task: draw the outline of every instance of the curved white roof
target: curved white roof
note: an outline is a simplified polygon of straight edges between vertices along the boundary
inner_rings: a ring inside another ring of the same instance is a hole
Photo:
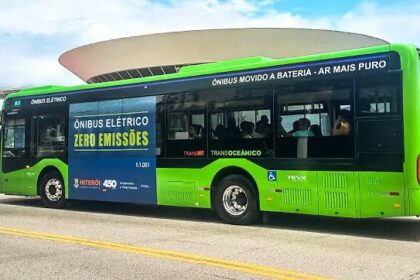
[[[94,82],[160,74],[174,72],[182,65],[195,64],[254,56],[263,56],[273,58],[282,58],[343,50],[388,44],[385,40],[359,34],[324,30],[277,28],[246,28],[238,29],[201,30],[146,35],[110,40],[79,47],[68,51],[60,56],[59,61],[66,68],[85,81]]]

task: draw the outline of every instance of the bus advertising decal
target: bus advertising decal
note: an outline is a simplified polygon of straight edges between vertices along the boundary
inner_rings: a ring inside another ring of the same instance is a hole
[[[69,114],[69,199],[81,199],[156,204],[156,151],[155,110],[156,104],[155,97],[140,97],[134,98],[71,104]]]
[[[58,103],[65,103],[67,99],[67,97],[65,96],[54,96],[56,97],[51,97],[35,98],[31,99],[30,104],[33,105],[47,104]]]
[[[230,157],[260,157],[263,155],[263,151],[259,150],[246,150],[243,149],[239,150],[210,150],[210,154],[211,156]]]
[[[384,71],[388,70],[388,56],[384,55],[379,55],[377,56],[370,56],[352,59],[338,60],[327,62],[290,65],[276,68],[277,69],[263,69],[249,73],[239,73],[227,76],[217,77],[212,79],[211,84],[213,87],[230,85],[245,84],[260,82],[275,81],[303,78],[312,78],[317,77],[351,73],[375,71]]]

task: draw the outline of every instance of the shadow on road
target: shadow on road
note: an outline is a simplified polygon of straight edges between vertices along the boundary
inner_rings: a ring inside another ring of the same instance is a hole
[[[254,227],[267,228],[273,228],[311,232],[357,236],[373,238],[406,241],[420,241],[420,219],[414,218],[386,218],[364,219],[351,219],[303,215],[291,214],[271,213],[267,222],[252,226]],[[220,221],[215,212],[207,209],[199,209],[156,206],[90,201],[70,201],[67,210],[120,215],[138,216],[167,219],[167,218],[180,220],[197,221],[209,223],[219,223]],[[31,198],[21,198],[11,197],[1,199],[0,204],[5,204],[32,207],[44,207],[42,203],[39,199]]]

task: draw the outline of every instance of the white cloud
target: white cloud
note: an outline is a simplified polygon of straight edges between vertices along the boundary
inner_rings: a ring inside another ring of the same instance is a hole
[[[22,37],[26,34],[50,38],[53,45],[56,36],[68,36],[69,48],[104,40],[141,34],[198,29],[240,27],[299,27],[311,24],[300,17],[287,13],[270,12],[256,15],[260,8],[270,4],[268,1],[257,4],[244,0],[234,0],[221,2],[217,0],[194,1],[188,0],[172,0],[169,5],[150,1],[126,0],[122,1],[116,0],[101,1],[97,0],[87,1],[81,0],[59,1],[50,0],[28,1],[19,0],[0,5],[0,33],[6,33]],[[32,49],[40,48],[40,45],[26,46],[24,40],[21,46],[4,46],[2,50],[5,55],[0,55],[0,59],[7,62],[0,69],[0,83],[19,87],[30,84],[37,85],[45,83],[74,83],[75,79],[63,70],[57,61],[58,55],[68,49],[57,50],[54,54],[39,55],[39,53],[23,51],[27,48]],[[324,21],[320,20],[314,24],[325,28]]]
[[[381,5],[378,3],[368,1],[361,4],[357,9],[342,16],[336,23],[335,27],[340,30],[349,31],[365,34],[381,38],[391,42],[412,43],[416,44],[420,46],[420,24],[418,24],[420,11],[420,3],[411,2],[410,6],[406,3],[405,7],[403,1],[396,3],[399,5],[387,6]]]
[[[58,84],[79,84],[83,82],[80,79],[71,74],[58,63],[56,56],[46,56],[38,57],[23,55],[12,55],[14,56],[2,57],[0,56],[4,70],[0,68],[0,72],[2,84],[0,84],[2,87],[6,86],[12,88],[17,88],[37,85]]]
[[[325,19],[307,21],[300,16],[285,12],[265,11],[266,7],[271,1],[252,2],[245,0],[232,0],[228,1],[208,0],[199,1],[185,0],[175,0],[169,5],[147,0],[111,0],[105,1],[93,0],[89,1],[81,0],[71,0],[65,1],[45,0],[33,1],[18,0],[5,4],[0,4],[0,32],[6,32],[12,34],[20,34],[24,33],[48,35],[52,36],[57,33],[68,34],[76,44],[84,44],[119,37],[151,33],[195,29],[232,27],[267,26],[271,27],[276,26],[299,27],[304,26],[325,27]]]
[[[70,0],[66,1],[46,0],[20,0],[10,1],[0,0],[0,39],[6,34],[15,38],[22,38],[19,45],[7,44],[7,40],[2,39],[3,45],[0,51],[0,85],[17,86],[61,83],[66,84],[78,83],[78,79],[74,77],[60,66],[57,61],[59,55],[70,48],[98,41],[122,37],[161,32],[215,28],[266,27],[283,27],[335,29],[371,35],[392,41],[413,42],[420,45],[420,25],[416,23],[420,10],[420,4],[386,8],[372,2],[362,2],[355,10],[334,18],[323,16],[307,18],[303,16],[282,11],[277,11],[271,8],[272,0],[257,1],[239,0],[222,1],[214,0],[195,1],[191,0],[173,0],[166,4],[145,0],[114,0],[102,1]],[[34,36],[42,36],[44,41],[47,37],[50,44],[54,44],[57,37],[66,38],[65,49],[57,49],[51,53],[41,53],[42,45],[35,40],[25,41],[27,34]]]

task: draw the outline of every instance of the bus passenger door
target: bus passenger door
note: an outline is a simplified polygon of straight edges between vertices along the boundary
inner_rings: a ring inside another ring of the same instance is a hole
[[[26,175],[30,168],[32,161],[29,154],[30,136],[29,138],[31,125],[28,125],[31,120],[23,116],[16,115],[10,116],[6,115],[4,123],[3,144],[2,165],[3,179],[2,177],[3,192],[7,194],[36,195],[36,188],[29,190],[26,183]]]
[[[187,167],[195,164],[207,156],[207,122],[206,107],[204,103],[198,101],[203,98],[196,92],[187,92],[166,97],[166,116],[167,124],[164,135],[165,141],[165,154],[171,167],[158,170],[158,188],[157,195],[159,204],[164,205],[184,206],[193,207],[199,205],[200,198],[197,194],[200,190],[198,183],[199,177],[193,176],[191,170]]]

